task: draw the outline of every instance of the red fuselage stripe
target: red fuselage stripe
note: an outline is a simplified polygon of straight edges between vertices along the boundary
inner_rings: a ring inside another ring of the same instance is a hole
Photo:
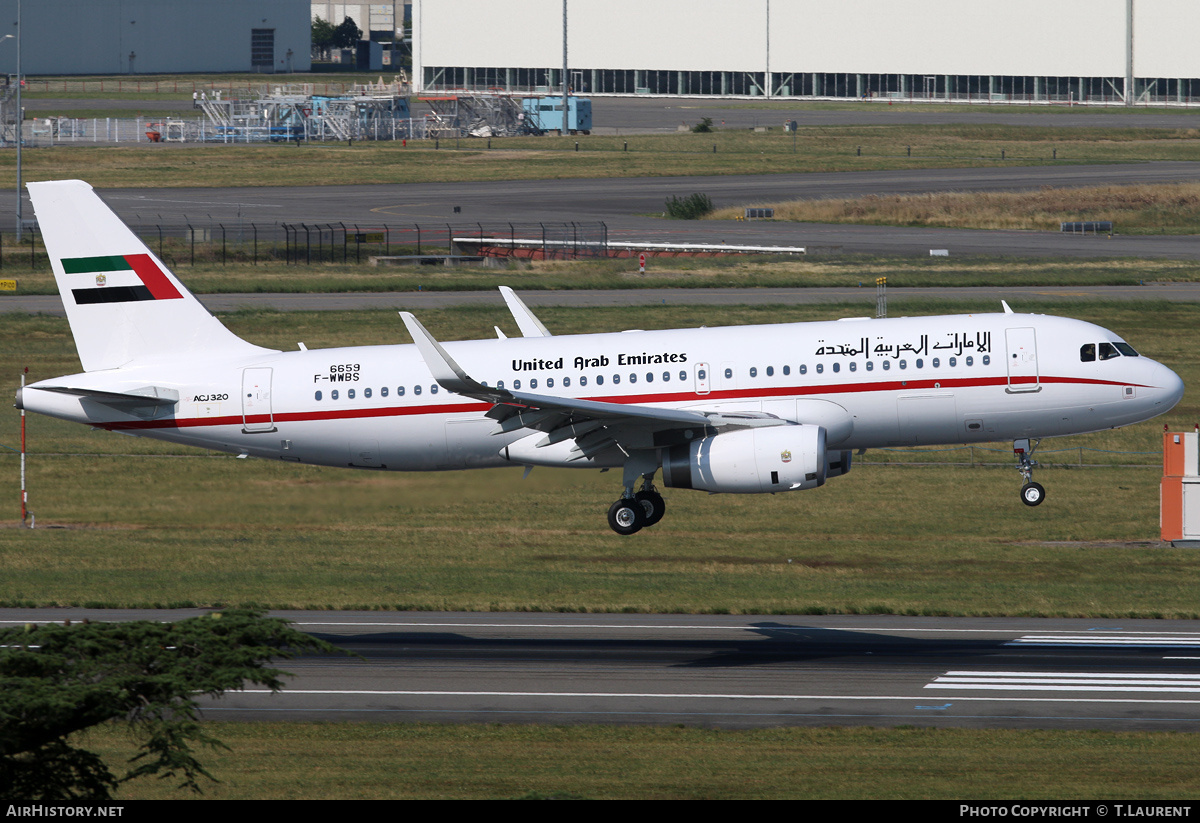
[[[856,393],[951,389],[1010,385],[1008,379],[1001,376],[985,378],[929,379],[800,387],[796,386],[716,391],[700,394],[692,391],[612,397],[597,396],[580,399],[631,405],[674,402],[681,403]],[[111,430],[138,430],[221,426],[247,423],[325,421],[435,414],[452,414],[487,411],[492,405],[484,402],[467,402],[423,405],[351,408],[344,407],[328,410],[263,414],[139,421],[128,421],[93,424]],[[1081,384],[1104,386],[1131,385],[1123,382],[1067,377],[1041,377],[1040,383]],[[1148,388],[1135,383],[1137,388]]]

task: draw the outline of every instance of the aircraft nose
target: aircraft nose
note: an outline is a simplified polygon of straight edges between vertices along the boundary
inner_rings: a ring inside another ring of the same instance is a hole
[[[1158,413],[1166,412],[1179,403],[1184,393],[1184,385],[1182,379],[1173,371],[1164,365],[1158,364],[1157,369],[1153,377],[1153,383],[1158,389],[1158,398],[1155,405],[1159,407]]]

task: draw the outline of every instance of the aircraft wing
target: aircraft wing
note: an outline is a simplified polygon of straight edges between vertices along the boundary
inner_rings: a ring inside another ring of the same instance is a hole
[[[726,413],[662,408],[638,404],[624,404],[527,393],[483,385],[469,376],[410,312],[400,312],[402,318],[437,383],[445,390],[493,404],[486,416],[499,421],[498,434],[516,431],[523,428],[544,432],[548,436],[537,446],[546,446],[574,438],[581,457],[590,457],[616,445],[626,454],[633,450],[655,448],[686,442],[716,433],[722,429],[789,424],[776,416],[758,413]]]

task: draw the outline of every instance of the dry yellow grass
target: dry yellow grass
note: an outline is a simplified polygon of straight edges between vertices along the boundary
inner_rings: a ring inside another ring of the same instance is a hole
[[[1037,190],[1010,192],[945,192],[914,195],[874,196],[846,199],[805,200],[772,204],[745,204],[774,207],[776,220],[830,223],[854,223],[989,229],[1058,231],[1060,221],[1112,220],[1119,232],[1197,231],[1200,226],[1200,183],[1059,188],[1047,186]],[[711,219],[734,219],[743,212],[740,207],[713,212]]]

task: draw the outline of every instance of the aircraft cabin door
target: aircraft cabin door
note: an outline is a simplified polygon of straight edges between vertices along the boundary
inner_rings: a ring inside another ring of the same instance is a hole
[[[271,392],[273,370],[269,368],[245,368],[243,372],[242,389],[243,433],[276,432],[273,420]]]
[[[1012,328],[1006,330],[1008,392],[1027,392],[1040,390],[1040,379],[1038,370],[1035,328]]]

